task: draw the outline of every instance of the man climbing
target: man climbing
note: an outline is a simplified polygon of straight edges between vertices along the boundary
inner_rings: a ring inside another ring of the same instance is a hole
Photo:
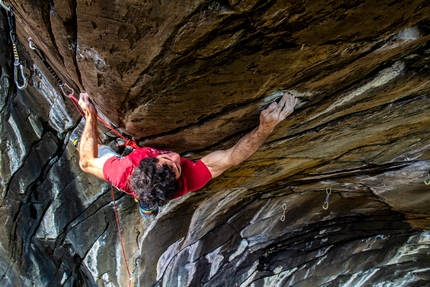
[[[238,165],[256,152],[276,126],[280,122],[293,112],[298,99],[286,92],[277,105],[275,101],[260,113],[260,125],[239,140],[232,148],[225,150],[218,150],[207,155],[195,162],[182,158],[176,153],[168,151],[162,151],[147,147],[136,149],[127,156],[122,157],[105,145],[97,145],[97,112],[94,106],[90,101],[86,93],[80,93],[79,104],[85,114],[86,121],[79,147],[80,158],[79,163],[82,170],[110,183],[119,189],[131,195],[139,202],[140,212],[143,217],[158,214],[158,207],[166,204],[169,200],[174,199],[204,187],[209,180],[218,176],[231,167]]]

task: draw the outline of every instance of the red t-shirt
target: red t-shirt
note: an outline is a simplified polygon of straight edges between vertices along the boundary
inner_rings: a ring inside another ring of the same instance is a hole
[[[114,185],[117,188],[133,196],[133,193],[129,187],[129,179],[133,172],[135,167],[139,165],[141,160],[148,157],[155,157],[161,154],[166,154],[171,152],[147,147],[143,147],[135,150],[128,155],[120,158],[115,156],[108,159],[103,166],[103,173],[107,181]],[[206,165],[200,160],[196,162],[183,158],[180,159],[181,170],[181,174],[178,180],[179,184],[179,192],[173,197],[176,198],[180,197],[190,192],[195,191],[205,186],[206,184],[212,177],[210,172]]]

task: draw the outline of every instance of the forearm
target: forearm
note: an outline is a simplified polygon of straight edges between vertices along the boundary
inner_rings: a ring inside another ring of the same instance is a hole
[[[85,126],[80,142],[79,149],[80,159],[79,163],[81,167],[85,172],[88,167],[89,163],[96,158],[97,158],[98,154],[97,131],[97,115],[93,113],[88,113],[86,117],[86,122]]]
[[[228,149],[229,155],[228,160],[231,166],[234,166],[239,164],[248,158],[256,152],[261,146],[265,141],[270,134],[272,129],[263,128],[260,124],[259,126],[249,133],[240,139],[238,143],[233,147],[229,151]]]
[[[80,94],[79,104],[81,108],[85,114],[86,118],[86,122],[79,146],[79,165],[83,171],[94,175],[103,180],[106,180],[104,176],[103,169],[105,163],[108,158],[98,158],[98,151],[97,118],[97,112],[94,106],[89,99],[88,94],[84,93]]]
[[[207,166],[213,178],[218,176],[231,167],[239,164],[248,158],[257,151],[280,121],[284,120],[287,116],[293,112],[297,99],[286,92],[278,104],[275,102],[271,104],[268,108],[261,112],[260,117],[260,125],[250,133],[241,138],[235,146],[227,150],[217,150],[207,155],[200,160]]]

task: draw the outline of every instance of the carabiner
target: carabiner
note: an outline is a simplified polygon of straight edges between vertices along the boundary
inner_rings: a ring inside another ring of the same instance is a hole
[[[10,7],[8,7],[4,4],[2,0],[0,0],[0,4],[5,10],[9,12],[10,11]]]
[[[13,45],[15,45],[17,41],[16,38],[16,32],[13,30],[11,30],[9,34],[11,40]]]
[[[424,182],[426,185],[430,185],[430,179],[429,182],[426,178],[424,181]],[[426,176],[429,177],[430,177],[430,173]]]
[[[16,29],[15,24],[15,16],[14,11],[11,6],[9,6],[7,16],[8,21],[10,30],[10,36],[13,42],[17,41],[16,40],[16,36],[15,33]]]
[[[329,206],[328,200],[329,202],[329,197],[331,193],[332,190],[330,186],[326,188],[326,197],[325,201],[323,205],[323,209],[327,210]]]
[[[283,209],[283,215],[282,215],[280,220],[283,221],[285,221],[286,215],[287,206],[286,203],[283,203],[282,207]]]
[[[33,44],[33,41],[31,37],[29,37],[28,40],[28,42],[30,49],[35,50],[39,49],[38,48],[37,46]]]
[[[71,88],[68,84],[64,83],[61,85],[59,85],[59,86],[61,90],[65,97],[66,96],[68,98],[70,98],[74,96],[74,92],[73,88]],[[63,87],[65,86],[71,91],[68,95],[65,91]]]
[[[18,63],[14,65],[14,77],[15,83],[18,89],[23,90],[27,87],[27,79],[25,76],[24,69],[23,65]],[[22,85],[19,84],[18,77],[18,68],[20,69],[21,73],[20,72],[21,76],[23,83]]]
[[[326,200],[326,202],[324,202],[323,207],[324,210],[327,210],[329,206],[329,204]]]

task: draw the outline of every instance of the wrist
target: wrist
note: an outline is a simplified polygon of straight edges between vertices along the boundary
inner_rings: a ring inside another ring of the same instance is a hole
[[[97,118],[97,111],[94,109],[88,109],[90,110],[86,110],[85,113],[85,117],[89,119],[90,118]]]
[[[272,132],[273,132],[274,129],[275,128],[270,125],[265,124],[261,123],[260,124],[257,129],[257,132],[267,136],[268,135]]]
[[[95,113],[85,113],[85,118],[87,123],[92,123],[97,122],[97,114]]]

